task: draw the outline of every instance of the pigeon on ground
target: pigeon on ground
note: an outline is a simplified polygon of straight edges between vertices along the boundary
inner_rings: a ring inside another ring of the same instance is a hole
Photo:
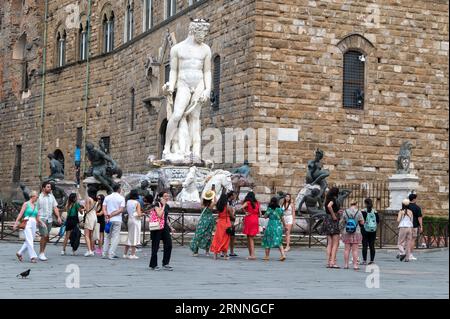
[[[29,269],[21,273],[16,276],[17,277],[21,276],[22,279],[28,277],[30,273],[31,269]]]

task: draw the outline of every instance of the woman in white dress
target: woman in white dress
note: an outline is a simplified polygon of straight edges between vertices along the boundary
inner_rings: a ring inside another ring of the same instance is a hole
[[[139,196],[138,192],[134,188],[130,193],[126,206],[128,214],[128,237],[127,244],[125,247],[124,254],[123,258],[136,259],[140,258],[136,255],[136,246],[140,244],[141,227],[141,223],[142,211],[141,206],[138,200]],[[128,257],[128,252],[131,246],[131,253]]]
[[[284,219],[286,227],[286,245],[285,252],[288,252],[290,249],[290,236],[292,229],[295,224],[295,209],[291,194],[286,194],[282,206],[282,208],[284,212]]]

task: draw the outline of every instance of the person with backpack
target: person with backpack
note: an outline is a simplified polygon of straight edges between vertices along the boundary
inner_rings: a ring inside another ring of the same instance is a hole
[[[351,207],[345,210],[342,216],[342,222],[344,226],[342,233],[341,238],[345,245],[344,256],[344,268],[347,269],[349,268],[349,261],[350,251],[352,252],[353,262],[353,266],[354,270],[359,270],[358,263],[358,245],[362,242],[362,237],[361,233],[360,226],[364,225],[364,219],[362,214],[358,209],[356,200],[351,202]]]
[[[370,260],[369,265],[374,263],[375,253],[375,244],[377,227],[379,223],[379,215],[373,207],[373,203],[371,198],[366,198],[364,202],[366,206],[366,209],[362,211],[362,213],[364,220],[364,227],[361,227],[362,239],[362,254],[363,260],[362,265],[367,265],[367,253],[368,247],[370,250]]]

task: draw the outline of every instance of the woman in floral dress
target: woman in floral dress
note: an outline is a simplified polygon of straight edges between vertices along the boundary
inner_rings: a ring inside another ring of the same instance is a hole
[[[264,217],[269,219],[262,241],[262,245],[265,249],[265,254],[264,261],[269,261],[270,248],[279,248],[281,254],[280,261],[284,261],[286,258],[283,246],[283,230],[285,227],[285,222],[283,216],[283,212],[278,204],[278,200],[275,196],[271,200],[267,210]]]
[[[209,255],[209,252],[212,241],[212,235],[214,228],[215,224],[215,220],[212,210],[215,204],[214,199],[215,199],[215,195],[214,191],[207,191],[203,198],[203,207],[201,215],[197,226],[196,231],[190,245],[194,257],[197,257],[199,248],[204,249],[206,254]]]

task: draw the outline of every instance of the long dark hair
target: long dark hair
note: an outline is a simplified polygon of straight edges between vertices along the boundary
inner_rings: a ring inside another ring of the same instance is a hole
[[[98,196],[99,200],[97,200],[98,208],[97,212],[98,211],[99,213],[102,209],[103,204],[105,197],[103,194],[99,194]]]
[[[207,208],[211,205],[212,201],[212,200],[203,199],[202,205],[203,203],[204,208]]]
[[[272,197],[268,206],[270,208],[275,210],[275,209],[280,207],[278,203],[278,201],[277,197]]]
[[[252,192],[247,193],[247,194],[244,200],[244,203],[248,201],[250,202],[253,209],[257,208],[256,207],[256,203],[258,202],[256,199],[254,192],[250,191]]]
[[[71,193],[68,198],[67,205],[67,210],[69,210],[77,200],[77,194],[75,193]]]
[[[283,201],[283,207],[285,210],[289,208],[292,200],[292,198],[291,194],[287,193],[285,196],[284,200]],[[286,197],[289,196],[290,198],[289,202],[288,203],[286,207]]]
[[[139,198],[139,194],[137,189],[133,189],[130,191],[129,198],[129,199],[134,200],[140,199]]]
[[[365,204],[367,208],[367,211],[368,213],[372,211],[373,205],[372,199],[370,198],[366,198],[364,201]]]
[[[228,203],[228,198],[225,192],[223,191],[216,205],[218,211],[221,212],[224,210]]]
[[[339,188],[335,187],[332,187],[328,192],[326,196],[326,201],[335,201],[337,198],[339,194]]]

